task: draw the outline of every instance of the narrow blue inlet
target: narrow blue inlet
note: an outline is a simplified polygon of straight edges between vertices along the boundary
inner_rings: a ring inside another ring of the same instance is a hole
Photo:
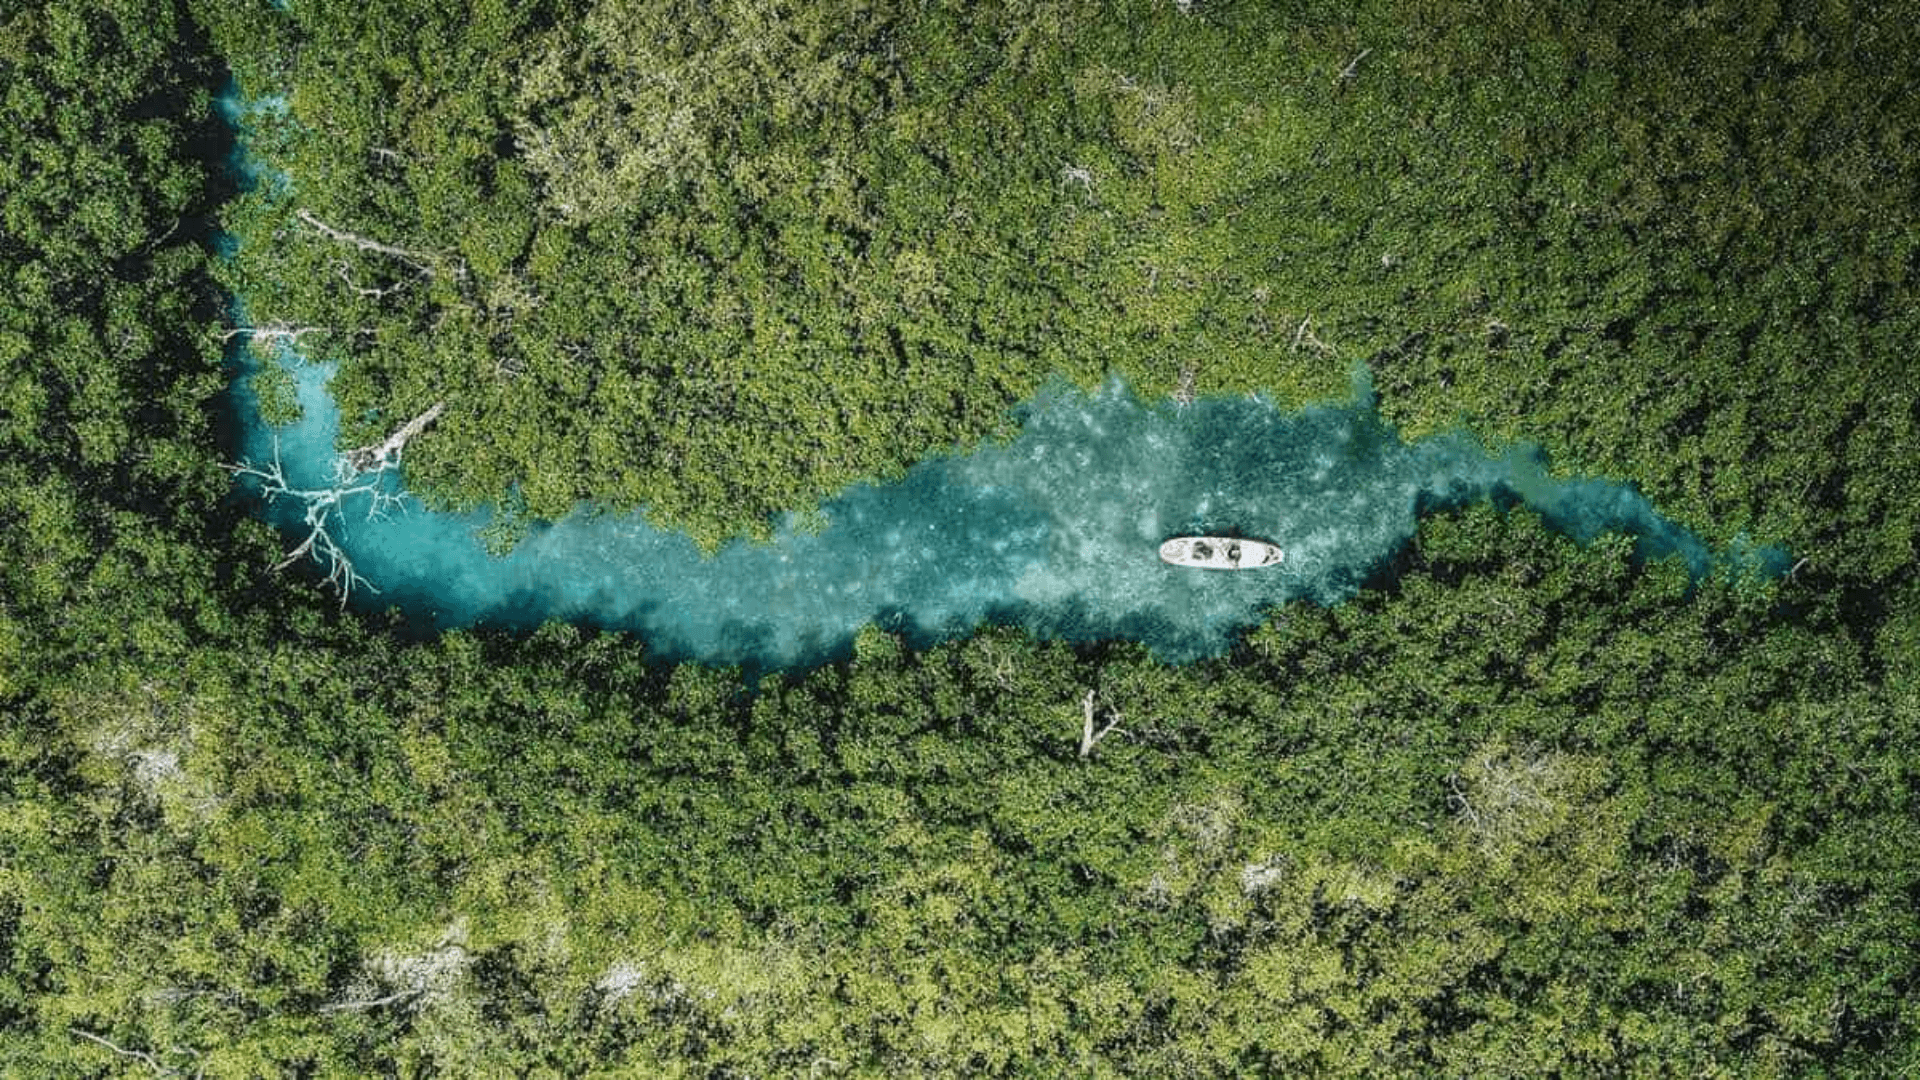
[[[774,668],[813,664],[844,654],[858,628],[872,622],[921,644],[965,633],[987,621],[1020,624],[1043,638],[1140,640],[1168,662],[1216,655],[1269,608],[1298,600],[1340,603],[1410,539],[1420,512],[1490,497],[1521,501],[1579,540],[1610,531],[1630,533],[1644,558],[1680,557],[1696,577],[1712,570],[1716,558],[1696,536],[1662,518],[1629,486],[1600,480],[1551,480],[1537,452],[1491,456],[1463,433],[1405,443],[1378,417],[1362,377],[1351,402],[1286,413],[1247,396],[1147,406],[1116,381],[1090,396],[1062,383],[1020,409],[1021,431],[1011,442],[924,460],[896,483],[854,486],[823,504],[824,525],[808,531],[783,521],[770,544],[733,543],[707,557],[685,536],[651,527],[639,516],[582,511],[533,531],[508,557],[489,556],[479,536],[490,516],[429,513],[388,473],[361,482],[398,499],[386,520],[368,520],[372,490],[342,498],[329,532],[371,587],[353,593],[354,604],[397,607],[423,627],[532,626],[550,618],[636,631],[656,656]],[[235,384],[246,455],[257,464],[279,457],[292,488],[337,488],[337,411],[325,387],[330,369],[286,359],[297,377],[304,419],[276,432],[260,424],[245,378]],[[1287,552],[1279,567],[1234,572],[1181,569],[1160,562],[1157,545],[1172,534],[1231,532],[1275,542]],[[282,497],[270,512],[300,541],[307,504]],[[1758,572],[1778,572],[1786,562],[1779,552],[1762,550],[1738,557]]]
[[[264,425],[245,369],[233,393],[242,452],[256,467],[278,462],[285,486],[308,494],[274,499],[265,512],[292,532],[294,545],[319,540],[305,560],[344,582],[365,579],[349,598],[361,606],[396,607],[424,629],[486,624],[526,628],[551,619],[636,631],[655,656],[774,668],[814,664],[845,653],[859,628],[873,622],[922,646],[992,621],[1019,624],[1043,638],[1140,640],[1166,661],[1216,656],[1269,609],[1299,599],[1326,605],[1342,602],[1411,538],[1419,513],[1486,498],[1521,501],[1582,542],[1609,530],[1632,534],[1642,558],[1680,557],[1697,579],[1716,561],[1700,538],[1661,517],[1630,485],[1600,480],[1553,481],[1537,451],[1492,456],[1465,433],[1406,443],[1378,417],[1364,370],[1357,371],[1352,401],[1285,414],[1254,397],[1145,405],[1116,381],[1090,396],[1062,382],[1019,409],[1022,431],[1011,443],[927,459],[894,484],[855,486],[824,504],[824,526],[805,530],[783,521],[770,544],[735,543],[706,558],[688,537],[650,527],[641,516],[580,512],[535,530],[506,557],[490,556],[480,537],[491,516],[431,513],[403,491],[398,470],[343,476],[328,366],[305,364],[282,347],[277,358],[295,377],[303,419],[277,431]],[[1230,533],[1277,543],[1286,553],[1280,566],[1235,572],[1175,568],[1159,561],[1157,546],[1170,535]],[[216,105],[237,136],[231,165],[243,189],[289,181],[251,158],[246,145],[257,124],[285,117],[284,97],[243,98],[231,84]],[[1726,556],[1733,564],[1766,575],[1784,571],[1785,553],[1765,548]],[[244,298],[234,299],[236,321],[244,326]]]

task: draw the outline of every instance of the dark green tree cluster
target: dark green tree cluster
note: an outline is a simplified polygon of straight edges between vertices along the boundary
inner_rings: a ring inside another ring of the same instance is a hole
[[[65,791],[12,818],[9,941],[17,1054],[96,1067],[112,1059],[76,1029],[206,1075],[524,1075],[1433,1074],[1905,1072],[1915,1067],[1920,878],[1915,691],[1911,617],[1870,640],[1717,585],[1690,594],[1679,565],[1635,569],[1623,541],[1581,550],[1526,516],[1481,507],[1429,522],[1396,590],[1278,618],[1227,661],[1169,669],[1130,645],[1079,652],[998,630],[916,655],[870,630],[848,664],[746,684],[725,670],[649,667],[632,641],[555,627],[523,640],[463,633],[414,647],[353,633],[202,649],[179,671],[101,662],[47,681],[48,727],[66,749]],[[1108,734],[1081,754],[1087,710]]]
[[[1668,1074],[1905,1076],[1920,1069],[1920,589],[1913,543],[1913,370],[1898,348],[1911,309],[1911,107],[1898,28],[1865,6],[1732,14],[1228,4],[967,6],[658,6],[200,5],[52,0],[0,15],[0,820],[0,1073],[23,1076]],[[450,421],[424,474],[449,498],[517,480],[532,506],[626,491],[718,536],[768,507],[982,430],[1043,370],[1126,370],[1152,391],[1266,386],[1311,397],[1353,352],[1372,353],[1387,411],[1417,429],[1460,415],[1634,477],[1708,527],[1791,540],[1808,563],[1762,590],[1636,563],[1619,537],[1581,549],[1526,515],[1473,506],[1425,521],[1413,547],[1350,605],[1280,610],[1218,662],[1173,669],[1124,643],[1070,649],[999,628],[921,653],[868,630],[846,663],[769,677],[647,662],[642,641],[564,627],[410,640],[266,570],[278,541],[225,495],[221,346],[228,306],[208,267],[246,294],[255,328],[327,343],[366,431],[445,397]],[[654,419],[640,441],[689,453],[729,431],[784,431],[825,406],[815,378],[893,324],[905,355],[846,401],[955,409],[836,446],[829,466],[736,454],[716,489],[593,445],[615,411],[556,395],[567,342],[586,385],[651,378],[666,402],[731,355],[740,401],[790,397],[789,414],[714,406],[677,444]],[[290,95],[249,122],[286,177],[229,202],[213,109],[224,50],[244,87]],[[879,276],[911,248],[937,256],[926,312],[905,318],[909,279]],[[762,323],[730,354],[710,306],[731,297]],[[241,258],[211,261],[220,205]],[[489,445],[491,473],[462,478],[457,460]]]
[[[160,662],[184,656],[197,629],[227,618],[211,589],[223,572],[197,543],[228,486],[212,445],[211,409],[224,381],[218,368],[220,298],[204,272],[211,197],[206,159],[220,135],[208,102],[212,65],[177,5],[129,3],[35,3],[0,17],[0,383],[0,702],[31,687],[31,665],[65,664],[82,655],[132,654]]]

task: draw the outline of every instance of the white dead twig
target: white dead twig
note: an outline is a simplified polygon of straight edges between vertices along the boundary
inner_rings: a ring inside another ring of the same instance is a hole
[[[337,590],[343,609],[355,586],[378,592],[355,568],[334,534],[344,527],[343,505],[358,495],[369,499],[367,521],[387,519],[390,510],[404,506],[402,495],[383,489],[385,465],[369,472],[352,469],[343,457],[337,465],[334,485],[317,488],[295,488],[286,478],[275,439],[273,460],[265,466],[244,462],[226,467],[231,474],[260,480],[268,504],[285,495],[304,505],[303,521],[308,535],[272,568],[279,572],[308,557],[326,571],[325,583]]]
[[[323,1013],[358,1011],[365,1011],[408,1000],[419,996],[425,992],[423,988],[409,988],[372,999],[335,1002],[320,1006],[318,1012]]]
[[[438,419],[446,407],[444,401],[434,404],[394,432],[382,443],[357,448],[346,452],[342,458],[354,474],[377,472],[398,464],[401,453],[409,441]]]
[[[1336,352],[1333,348],[1322,341],[1311,330],[1312,317],[1309,315],[1302,320],[1297,329],[1292,342],[1291,351],[1298,351],[1303,342],[1323,352],[1330,353]]]
[[[1528,820],[1557,809],[1556,791],[1563,775],[1559,757],[1531,745],[1514,752],[1503,748],[1485,748],[1475,754],[1461,771],[1447,776],[1448,798],[1456,818],[1486,844],[1497,844],[1516,834]]]
[[[374,501],[374,509],[369,512],[369,519],[381,518],[383,500],[398,498],[378,490],[374,483],[314,489],[297,489],[288,484],[281,466],[276,446],[275,460],[265,467],[243,463],[228,468],[235,476],[251,476],[261,481],[269,504],[284,494],[305,503],[304,523],[308,530],[306,538],[289,552],[273,569],[282,571],[304,557],[310,557],[327,572],[325,581],[338,592],[343,607],[355,586],[378,592],[356,569],[333,535],[332,519],[338,517],[340,505],[353,494],[368,494]]]
[[[1354,57],[1342,70],[1337,77],[1339,81],[1344,82],[1353,78],[1359,65],[1374,49],[1368,47]]]
[[[337,591],[343,608],[355,586],[378,592],[354,567],[334,533],[345,526],[344,504],[360,495],[368,499],[367,521],[385,520],[393,510],[405,508],[403,495],[385,488],[384,473],[398,467],[406,444],[442,415],[446,403],[437,402],[379,443],[350,450],[336,458],[332,486],[295,489],[285,475],[275,438],[273,460],[265,466],[244,462],[226,467],[232,475],[251,477],[261,482],[267,503],[286,496],[302,503],[307,536],[273,567],[280,572],[303,558],[312,558],[326,573],[325,582]]]
[[[1083,728],[1079,751],[1079,758],[1087,759],[1099,742],[1110,734],[1126,734],[1117,726],[1122,718],[1121,712],[1109,708],[1107,723],[1096,731],[1096,691],[1089,689],[1083,701]]]
[[[453,278],[465,278],[467,270],[462,262],[435,253],[411,249],[385,243],[326,223],[307,209],[296,211],[296,217],[326,239],[348,245],[358,250],[386,256],[407,266],[423,277],[437,277],[445,267]]]
[[[243,336],[256,345],[278,341],[296,344],[304,337],[310,334],[334,332],[335,328],[327,326],[293,326],[285,324],[276,324],[264,327],[237,327],[221,333],[221,341],[226,342]]]
[[[1063,186],[1076,183],[1082,186],[1084,194],[1090,203],[1094,201],[1093,188],[1093,177],[1090,169],[1082,166],[1067,164],[1060,169],[1060,179]]]
[[[76,1027],[69,1027],[70,1033],[99,1045],[119,1055],[140,1061],[162,1076],[180,1076],[180,1071],[164,1066],[151,1054],[141,1051],[123,1048],[101,1036]]]

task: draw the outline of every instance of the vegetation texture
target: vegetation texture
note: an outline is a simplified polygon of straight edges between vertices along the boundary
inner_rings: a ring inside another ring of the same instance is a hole
[[[1920,450],[1911,417],[1876,398],[1911,381],[1902,342],[1914,340],[1911,134],[1918,120],[1908,21],[1847,4],[1812,10],[1618,4],[1586,16],[1557,5],[1327,5],[1006,2],[935,6],[879,0],[708,5],[608,0],[599,4],[313,5],[222,12],[218,35],[249,94],[286,94],[288,113],[259,149],[288,176],[229,211],[243,247],[233,277],[262,322],[330,327],[305,344],[345,363],[337,386],[356,446],[439,399],[451,402],[440,437],[412,457],[411,482],[448,503],[471,506],[517,487],[534,516],[557,517],[583,498],[653,513],[712,540],[954,442],[974,442],[1053,371],[1090,385],[1114,369],[1147,394],[1265,389],[1286,403],[1340,395],[1354,357],[1374,364],[1390,418],[1414,436],[1461,421],[1485,437],[1542,441],[1564,468],[1635,478],[1690,525],[1887,568],[1907,557]]]
[[[449,4],[43,0],[0,13],[0,755],[0,1072],[30,1076],[1662,1074],[1915,1074],[1920,1057],[1920,577],[1915,576],[1917,132],[1911,23],[1871,4],[1709,6],[1167,3]],[[1806,561],[1766,591],[1736,591],[1479,506],[1431,518],[1395,567],[1350,605],[1280,610],[1218,663],[1167,668],[1128,643],[1072,649],[996,629],[922,653],[869,629],[849,662],[774,677],[647,662],[642,641],[567,627],[410,641],[269,569],[282,542],[230,501],[220,426],[229,290],[245,295],[250,333],[336,359],[354,446],[444,400],[440,422],[408,449],[410,477],[450,504],[518,492],[536,517],[588,498],[640,505],[715,540],[952,441],[980,438],[1047,373],[1122,371],[1151,393],[1265,388],[1301,401],[1336,391],[1352,358],[1370,359],[1391,418],[1545,441],[1562,465],[1629,477],[1702,532],[1785,543]],[[247,95],[286,95],[251,123],[279,177],[232,192],[213,104],[228,66]],[[240,245],[217,259],[216,215]]]

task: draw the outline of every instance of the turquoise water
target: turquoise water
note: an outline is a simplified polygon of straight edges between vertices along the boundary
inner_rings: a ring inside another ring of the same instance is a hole
[[[1378,416],[1361,369],[1350,401],[1286,413],[1248,396],[1148,406],[1115,382],[1092,395],[1058,384],[1019,409],[1020,433],[1011,443],[927,459],[896,483],[854,486],[825,503],[811,530],[782,522],[769,544],[734,543],[708,558],[685,536],[652,528],[638,515],[579,512],[533,531],[505,558],[489,555],[481,537],[492,516],[432,514],[404,492],[399,471],[379,474],[325,516],[328,531],[369,585],[350,598],[362,607],[397,607],[422,631],[478,624],[529,627],[554,619],[636,631],[654,656],[775,668],[815,663],[845,653],[859,628],[873,622],[922,646],[990,622],[1015,623],[1044,638],[1139,640],[1166,661],[1190,660],[1224,652],[1234,634],[1290,601],[1334,604],[1350,597],[1411,538],[1421,512],[1489,497],[1522,502],[1582,542],[1609,530],[1632,534],[1642,558],[1682,558],[1697,578],[1723,562],[1769,574],[1784,570],[1785,554],[1769,548],[1716,558],[1696,536],[1664,519],[1629,485],[1599,480],[1553,481],[1534,451],[1492,456],[1464,433],[1405,443]],[[279,459],[291,488],[338,489],[337,410],[325,387],[332,370],[282,351],[276,359],[295,374],[303,419],[276,431],[260,421],[244,350],[237,348],[233,401],[241,456],[257,464]],[[1275,541],[1287,551],[1281,567],[1233,573],[1184,570],[1160,563],[1156,547],[1168,535],[1228,532]],[[240,185],[290,188],[287,178],[250,160],[243,141],[253,126],[286,119],[283,98],[242,99],[230,86],[219,109],[238,136],[231,164]],[[309,504],[283,497],[262,510],[300,541]],[[371,520],[375,491],[394,496],[394,514]]]
[[[535,529],[506,557],[489,556],[479,536],[490,515],[433,514],[406,496],[406,511],[384,521],[366,521],[371,495],[345,500],[334,532],[361,575],[381,591],[355,593],[355,604],[399,608],[424,629],[485,624],[525,627],[555,619],[636,631],[654,655],[773,668],[814,663],[845,653],[855,632],[870,621],[921,644],[965,633],[987,621],[1019,624],[1043,638],[1140,640],[1164,660],[1183,661],[1221,653],[1237,632],[1289,601],[1338,604],[1407,543],[1424,511],[1492,496],[1521,501],[1582,541],[1607,530],[1630,533],[1644,558],[1678,557],[1698,577],[1717,561],[1701,540],[1658,515],[1629,485],[1593,480],[1555,481],[1533,452],[1491,456],[1465,434],[1405,443],[1379,419],[1362,379],[1351,402],[1286,413],[1246,396],[1147,406],[1116,382],[1091,395],[1063,385],[1046,390],[1019,411],[1023,426],[1012,442],[922,461],[897,483],[855,486],[823,504],[824,526],[806,532],[785,521],[770,544],[736,542],[705,558],[692,541],[628,515],[583,512]],[[303,420],[276,432],[259,424],[244,379],[235,385],[246,455],[258,463],[278,454],[294,487],[332,484],[338,414],[325,388],[330,368],[288,360],[298,378]],[[1176,569],[1157,560],[1157,544],[1172,534],[1230,531],[1275,541],[1288,552],[1279,568],[1232,573]],[[1765,551],[1740,557],[1756,569],[1778,572],[1781,555]],[[293,526],[301,510],[282,501],[274,513]],[[383,490],[400,492],[397,474],[388,473]]]

